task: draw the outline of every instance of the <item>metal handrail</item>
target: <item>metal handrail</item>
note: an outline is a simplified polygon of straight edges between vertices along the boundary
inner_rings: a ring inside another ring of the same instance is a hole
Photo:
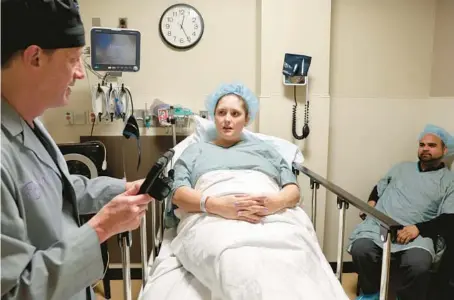
[[[371,217],[377,220],[381,228],[380,233],[381,239],[384,243],[383,250],[382,267],[380,289],[380,300],[388,299],[389,278],[390,258],[391,243],[396,238],[397,232],[403,226],[388,216],[359,199],[338,186],[300,164],[293,163],[293,170],[297,173],[301,172],[310,178],[310,183],[312,191],[312,220],[315,230],[316,220],[317,191],[321,185],[327,190],[333,193],[337,196],[337,203],[339,211],[339,224],[338,243],[337,266],[336,274],[339,280],[342,281],[342,272],[344,245],[344,238],[345,216],[346,210],[351,205],[366,213]]]

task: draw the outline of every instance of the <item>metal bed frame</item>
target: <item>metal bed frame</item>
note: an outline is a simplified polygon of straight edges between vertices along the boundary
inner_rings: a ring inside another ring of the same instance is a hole
[[[316,231],[317,193],[321,185],[326,189],[337,196],[337,206],[339,210],[339,218],[338,241],[336,276],[342,282],[344,242],[345,214],[350,205],[351,205],[364,212],[378,221],[381,226],[381,239],[384,243],[380,289],[380,300],[388,300],[389,292],[390,254],[391,244],[397,236],[397,231],[404,227],[391,218],[334,184],[330,182],[316,173],[301,165],[293,163],[293,171],[297,176],[302,173],[310,178],[310,187],[312,191],[311,208],[311,220]],[[140,225],[140,239],[142,271],[142,289],[146,286],[148,277],[148,265],[150,258],[154,261],[159,252],[164,233],[165,201],[155,201],[151,203],[152,209],[152,231],[151,235],[152,243],[152,247],[150,255],[148,257],[147,244],[146,219],[144,215]],[[123,235],[121,240],[119,240],[122,253],[123,276],[124,286],[124,300],[131,300],[131,286],[130,265],[129,248],[131,245],[131,236]],[[172,122],[173,136],[173,142],[176,146],[175,122]]]

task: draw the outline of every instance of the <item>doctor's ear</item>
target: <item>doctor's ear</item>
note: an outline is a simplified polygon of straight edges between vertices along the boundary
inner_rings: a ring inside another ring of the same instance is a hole
[[[35,45],[31,45],[24,50],[22,56],[23,63],[27,66],[35,67],[39,67],[40,63],[41,48]]]
[[[50,59],[50,56],[53,54],[54,50],[47,50],[43,49],[38,46],[34,45],[31,45],[24,50],[22,56],[23,61],[25,65],[33,67],[39,67],[43,66],[43,62]]]

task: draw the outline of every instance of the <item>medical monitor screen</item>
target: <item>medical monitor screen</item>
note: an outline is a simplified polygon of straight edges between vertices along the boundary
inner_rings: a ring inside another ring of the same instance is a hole
[[[91,58],[92,68],[96,71],[109,71],[132,72],[137,72],[140,68],[140,32],[133,30],[106,28],[93,28],[91,31]]]

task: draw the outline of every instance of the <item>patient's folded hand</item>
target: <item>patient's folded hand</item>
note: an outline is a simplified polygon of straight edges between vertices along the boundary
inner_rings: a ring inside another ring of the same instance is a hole
[[[227,195],[229,196],[215,197],[209,197],[206,204],[208,213],[216,214],[225,218],[230,219],[241,220],[253,223],[257,223],[261,221],[262,217],[269,209],[263,205],[264,201],[260,199],[253,198],[247,195]]]
[[[274,214],[280,211],[285,208],[278,194],[272,195],[252,195],[245,197],[242,201],[238,201],[236,204],[237,207],[242,207],[246,203],[253,202],[256,204],[252,207],[258,206],[264,208],[254,213],[255,215],[260,216],[265,216]]]

